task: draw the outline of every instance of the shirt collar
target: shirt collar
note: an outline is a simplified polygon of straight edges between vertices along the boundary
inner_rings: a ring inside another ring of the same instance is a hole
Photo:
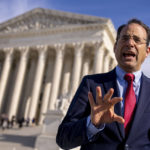
[[[128,72],[126,72],[121,68],[118,66],[116,68],[116,74],[118,79],[120,80],[124,80],[124,75]],[[142,73],[141,69],[135,72],[132,73],[135,75],[134,83],[136,84],[140,81]]]

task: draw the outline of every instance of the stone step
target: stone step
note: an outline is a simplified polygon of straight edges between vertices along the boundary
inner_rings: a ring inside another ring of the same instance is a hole
[[[7,129],[3,130],[0,128],[0,150],[37,150],[33,147],[35,146],[35,142],[36,138],[41,132],[42,127],[40,126],[35,126],[18,128],[16,125],[15,127],[11,129]]]

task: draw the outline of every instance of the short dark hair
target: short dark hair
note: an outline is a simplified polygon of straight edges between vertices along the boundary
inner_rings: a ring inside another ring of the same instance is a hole
[[[120,34],[123,28],[128,25],[133,23],[141,25],[145,30],[147,34],[146,45],[149,46],[150,38],[150,28],[140,20],[134,18],[134,19],[129,20],[127,23],[128,24],[124,24],[120,26],[119,27],[117,31],[116,43],[120,37]]]

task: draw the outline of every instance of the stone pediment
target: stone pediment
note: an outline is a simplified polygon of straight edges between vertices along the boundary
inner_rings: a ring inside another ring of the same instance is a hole
[[[75,14],[71,13],[64,12],[53,10],[44,9],[40,8],[36,8],[26,13],[0,24],[0,33],[9,33],[20,32],[24,32],[32,30],[32,31],[45,29],[49,29],[61,26],[72,25],[79,25],[97,23],[106,23],[109,19],[91,16]]]

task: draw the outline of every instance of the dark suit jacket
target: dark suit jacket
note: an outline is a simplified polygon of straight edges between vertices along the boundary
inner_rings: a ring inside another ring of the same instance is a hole
[[[73,148],[77,146],[81,146],[81,150],[150,150],[150,79],[146,77],[146,76],[142,74],[141,85],[138,103],[136,108],[134,117],[128,136],[125,136],[123,124],[115,122],[108,124],[106,124],[104,130],[95,135],[92,141],[89,141],[87,136],[86,125],[87,118],[90,114],[90,105],[88,99],[88,91],[92,92],[95,100],[96,94],[96,86],[100,86],[102,90],[102,95],[104,95],[110,88],[114,88],[114,93],[113,97],[118,96],[118,88],[116,82],[116,75],[115,70],[107,73],[102,74],[90,75],[84,77],[73,99],[66,115],[59,127],[56,139],[57,144],[64,149],[69,149]],[[115,111],[118,115],[122,115],[121,110],[120,103],[115,105]]]

